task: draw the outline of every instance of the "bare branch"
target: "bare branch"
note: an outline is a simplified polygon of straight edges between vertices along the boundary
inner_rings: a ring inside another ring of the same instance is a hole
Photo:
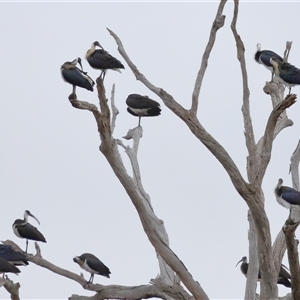
[[[237,57],[240,63],[241,70],[242,74],[243,86],[243,101],[242,110],[244,123],[246,146],[248,150],[248,165],[247,163],[248,169],[248,176],[249,182],[253,182],[254,178],[253,177],[256,172],[258,164],[256,147],[254,134],[250,112],[250,108],[249,99],[250,93],[248,85],[248,81],[246,65],[244,53],[245,51],[244,45],[241,38],[237,32],[236,26],[238,14],[238,9],[239,5],[238,1],[234,1],[234,13],[231,25],[231,29],[233,33],[236,42],[237,52]]]
[[[112,286],[107,286],[97,292],[98,293],[91,297],[80,296],[78,295],[72,295],[68,300],[99,300],[112,299],[137,300],[153,298],[158,298],[166,300],[165,294],[158,289],[158,288],[153,285],[144,285],[133,287],[126,287],[118,286],[110,285]]]
[[[256,295],[257,281],[257,275],[259,272],[259,262],[258,258],[257,239],[256,233],[255,224],[251,211],[248,211],[249,231],[248,230],[249,250],[249,265],[247,273],[247,277],[245,293],[245,298],[243,299],[255,299]]]
[[[152,285],[129,286],[109,285],[105,286],[98,284],[90,284],[86,285],[87,281],[84,278],[82,274],[80,275],[76,274],[65,269],[61,268],[46,260],[41,256],[40,249],[37,242],[34,243],[38,252],[34,255],[30,255],[23,252],[26,256],[29,261],[37,265],[64,277],[68,278],[77,282],[87,290],[98,292],[94,299],[123,299],[130,298],[128,299],[138,300],[144,298],[150,298],[154,297],[157,298],[166,299],[162,292]],[[16,251],[22,251],[13,241],[7,240],[1,242],[6,245],[11,245]]]
[[[202,83],[208,63],[208,60],[213,47],[215,42],[217,31],[224,26],[225,20],[225,15],[222,15],[224,7],[227,1],[228,0],[221,0],[218,9],[217,13],[210,32],[209,40],[202,57],[202,61],[201,64],[196,80],[192,97],[192,103],[190,111],[194,114],[196,115],[197,113],[198,107],[199,95]]]
[[[291,157],[290,172],[292,176],[292,180],[293,188],[299,191],[299,170],[300,152],[300,139],[296,147],[296,148]]]
[[[88,102],[84,101],[77,100],[77,98],[76,94],[72,93],[73,94],[70,94],[68,98],[73,107],[78,108],[76,109],[88,110],[92,112],[98,112],[98,108],[95,105]]]
[[[19,283],[15,283],[6,276],[5,277],[5,278],[0,277],[0,287],[5,286],[3,287],[7,290],[11,297],[9,297],[13,300],[20,300],[19,295],[19,291],[20,285]]]
[[[160,278],[155,278],[157,279],[151,279],[151,281],[150,282],[165,294],[169,296],[171,299],[182,300],[195,300],[195,298],[188,294],[179,283],[171,286],[170,285],[166,285]]]
[[[194,281],[194,280],[182,262],[170,248],[169,249],[167,236],[162,221],[158,219],[151,208],[149,196],[143,191],[141,183],[137,190],[135,183],[129,175],[128,175],[117,149],[117,144],[119,144],[130,153],[131,149],[123,145],[112,138],[109,123],[109,112],[103,113],[105,109],[109,110],[106,100],[104,92],[101,92],[102,81],[97,80],[97,86],[99,93],[99,97],[102,116],[99,120],[98,127],[102,143],[101,144],[100,149],[110,164],[116,176],[122,184],[133,203],[140,217],[144,230],[155,249],[159,255],[163,260],[163,264],[167,272],[164,279],[169,279],[170,283],[174,284],[175,279],[172,270],[174,270],[184,284],[197,299],[209,299],[198,282]],[[130,158],[136,159],[133,154]],[[138,183],[139,178],[136,177]],[[148,202],[148,206],[144,204]],[[160,268],[162,265],[160,262]]]
[[[114,101],[115,95],[115,84],[113,84],[111,94],[111,107],[112,113],[111,130],[113,134],[116,122],[117,115],[119,114],[119,110],[118,109],[115,105],[115,99]]]
[[[288,40],[286,43],[286,48],[284,52],[284,62],[288,62],[288,59],[290,52],[292,44],[292,41],[289,42]]]
[[[257,183],[257,184],[261,185],[262,180],[269,162],[271,157],[271,154],[272,146],[274,138],[275,128],[277,120],[281,113],[294,104],[296,101],[297,96],[294,94],[289,94],[285,99],[285,100],[278,104],[272,111],[268,120],[263,139],[262,143],[262,147],[260,155],[260,160],[258,172],[256,177]]]
[[[300,222],[295,223],[290,219],[288,219],[285,224],[283,231],[284,231],[287,248],[288,257],[291,275],[292,289],[292,290],[293,299],[300,299],[300,271],[299,262],[298,247],[299,241],[295,239],[295,232]]]

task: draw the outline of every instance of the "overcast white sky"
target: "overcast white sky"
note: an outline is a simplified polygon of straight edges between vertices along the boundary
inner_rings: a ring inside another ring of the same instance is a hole
[[[112,3],[0,3],[1,52],[0,153],[1,240],[11,239],[25,249],[25,241],[16,237],[10,227],[16,218],[22,218],[25,209],[29,210],[42,222],[38,228],[47,239],[47,244],[40,244],[43,257],[51,262],[79,274],[82,270],[87,280],[90,276],[73,262],[72,257],[91,251],[111,269],[111,279],[95,275],[94,281],[103,284],[138,285],[148,283],[159,271],[155,253],[142,229],[138,216],[130,200],[98,148],[100,143],[95,121],[89,112],[74,109],[67,99],[73,87],[63,81],[60,74],[60,65],[81,55],[85,69],[94,80],[101,73],[90,68],[83,57],[93,41],[98,40],[103,47],[125,64],[105,27],[112,29],[121,39],[127,52],[142,73],[155,85],[163,88],[185,107],[190,106],[193,87],[218,3]],[[245,278],[235,266],[243,255],[248,255],[247,230],[247,206],[234,189],[225,171],[205,147],[191,134],[186,125],[162,105],[161,117],[142,119],[144,133],[140,144],[139,159],[144,187],[151,197],[154,209],[158,217],[164,220],[172,248],[211,299],[240,299],[244,297]],[[244,143],[241,109],[242,101],[242,86],[234,39],[230,29],[233,7],[231,2],[225,8],[226,24],[218,33],[215,47],[212,52],[200,95],[199,114],[200,122],[228,151],[245,177],[246,151]],[[286,40],[294,41],[289,61],[299,67],[300,42],[298,30],[300,26],[300,3],[262,3],[241,1],[238,28],[245,45],[250,89],[252,118],[257,141],[261,136],[272,108],[270,99],[262,90],[271,73],[253,59],[257,42],[264,48],[283,54]],[[283,178],[285,185],[292,185],[288,174],[290,157],[298,142],[300,132],[299,105],[297,102],[288,112],[288,116],[295,122],[294,126],[283,131],[274,143],[272,159],[264,180],[267,213],[271,224],[273,241],[288,216],[288,211],[277,204],[273,191],[279,177]],[[74,282],[30,263],[19,276],[11,275],[12,279],[21,283],[20,295],[22,299],[66,299],[73,294],[94,295]],[[138,119],[127,113],[125,101],[129,93],[139,93],[161,101],[138,82],[126,65],[123,73],[107,72],[105,86],[109,98],[112,84],[116,84],[116,104],[120,111],[114,136],[120,138],[137,125]],[[78,98],[97,104],[97,94],[78,88]],[[0,299],[8,298],[7,292],[0,288]],[[34,251],[33,242],[29,242],[29,253]],[[286,294],[289,290],[282,286],[280,294]],[[127,157],[123,155],[126,165],[130,168]],[[296,87],[291,90],[296,93],[300,90]],[[31,224],[38,226],[32,218]]]

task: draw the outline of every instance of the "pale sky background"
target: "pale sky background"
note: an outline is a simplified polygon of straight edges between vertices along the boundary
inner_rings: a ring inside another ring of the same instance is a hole
[[[138,119],[127,113],[125,101],[130,93],[140,93],[158,101],[163,105],[161,117],[142,119],[143,135],[138,154],[144,188],[151,197],[154,209],[158,217],[164,220],[172,248],[211,299],[243,299],[246,279],[235,265],[244,255],[248,255],[247,223],[247,207],[233,187],[226,172],[214,157],[191,133],[185,124],[166,108],[158,97],[137,81],[118,52],[116,44],[105,28],[110,28],[120,37],[128,54],[143,74],[155,85],[163,88],[185,107],[190,107],[193,87],[217,8],[218,2],[178,3],[100,3],[0,3],[1,52],[0,151],[1,240],[12,239],[25,250],[25,240],[15,237],[11,227],[15,219],[22,218],[25,209],[30,210],[41,222],[40,226],[31,218],[30,223],[38,228],[48,240],[46,244],[40,243],[43,257],[61,267],[77,273],[83,272],[87,280],[90,275],[73,262],[72,258],[85,252],[93,253],[109,267],[112,273],[110,279],[95,275],[94,282],[102,284],[136,285],[147,284],[159,271],[156,255],[143,230],[133,205],[103,156],[98,149],[100,142],[95,122],[91,113],[73,108],[67,99],[73,87],[63,81],[60,74],[60,65],[81,56],[84,68],[94,80],[101,73],[90,68],[84,57],[92,42],[98,40],[105,49],[124,63],[125,69],[122,74],[111,71],[106,74],[105,85],[108,98],[114,82],[116,86],[115,102],[120,111],[114,137],[121,138],[138,123]],[[211,55],[200,95],[199,114],[200,122],[227,150],[246,179],[246,149],[243,136],[241,71],[237,60],[235,43],[230,28],[234,5],[228,2],[225,8],[226,19],[225,26],[218,32],[216,43]],[[272,74],[253,59],[257,43],[282,55],[287,40],[294,41],[289,61],[299,67],[300,63],[299,15],[300,3],[262,3],[241,1],[238,22],[238,31],[244,42],[251,98],[251,111],[256,140],[261,137],[272,108],[270,98],[262,90],[265,82],[270,80]],[[272,158],[263,183],[273,241],[288,216],[288,211],[277,204],[273,191],[279,177],[283,178],[285,185],[291,185],[289,170],[290,157],[298,142],[300,130],[299,102],[287,111],[295,125],[281,132],[274,143]],[[83,289],[79,284],[30,263],[18,277],[12,274],[10,278],[21,283],[20,295],[22,299],[66,299],[73,294],[90,295],[95,293]],[[97,93],[77,88],[78,99],[98,104]],[[8,298],[8,293],[0,287],[0,299]],[[125,163],[131,173],[128,159],[120,147]],[[285,295],[290,290],[280,286],[280,296]],[[29,253],[34,251],[33,242],[29,242]],[[291,92],[300,92],[296,86]]]

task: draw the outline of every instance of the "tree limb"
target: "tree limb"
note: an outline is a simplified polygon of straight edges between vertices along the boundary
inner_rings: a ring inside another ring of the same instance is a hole
[[[217,31],[224,26],[225,20],[225,15],[222,15],[224,7],[227,1],[228,0],[221,0],[218,9],[215,19],[213,22],[212,27],[210,33],[209,40],[202,57],[202,60],[200,68],[198,72],[196,80],[192,97],[192,103],[190,111],[194,114],[196,115],[197,113],[198,107],[199,95],[202,83],[208,63],[208,61],[210,54],[215,42]]]
[[[237,57],[240,63],[241,70],[242,74],[243,88],[243,102],[242,109],[244,124],[244,128],[245,132],[244,133],[246,142],[246,146],[248,150],[248,160],[247,167],[248,179],[251,184],[254,180],[254,177],[253,177],[256,172],[258,164],[257,159],[257,154],[254,134],[250,112],[250,106],[249,101],[250,93],[248,85],[248,79],[245,58],[244,54],[245,50],[244,45],[241,38],[237,32],[236,26],[238,13],[238,8],[239,2],[235,0],[234,3],[234,13],[231,25],[231,29],[233,33],[236,42],[237,52]]]
[[[275,128],[277,121],[277,120],[281,113],[294,104],[296,101],[297,96],[295,94],[291,94],[286,96],[285,100],[280,103],[274,108],[269,117],[265,131],[262,143],[262,147],[260,155],[260,162],[258,171],[256,179],[257,177],[257,182],[261,183],[265,173],[267,167],[271,157],[272,144],[273,144]]]
[[[149,205],[145,205],[145,203],[150,203],[148,196],[141,187],[141,182],[137,190],[134,180],[128,175],[120,156],[117,145],[121,143],[112,138],[111,134],[109,118],[109,112],[103,113],[104,109],[109,111],[106,101],[105,95],[101,86],[103,81],[97,79],[97,86],[102,114],[101,119],[97,122],[101,140],[100,149],[110,164],[115,174],[122,184],[133,203],[138,213],[145,232],[158,254],[162,257],[163,261],[167,263],[166,267],[170,267],[176,272],[180,279],[193,295],[197,299],[209,299],[197,281],[196,283],[186,268],[173,251],[169,248],[167,236],[163,224],[163,222],[156,217]],[[174,285],[174,277],[171,272],[167,272],[167,277]],[[139,181],[139,177],[135,175],[137,182]],[[129,147],[128,150],[130,152]]]
[[[61,268],[46,260],[41,256],[41,251],[39,246],[37,242],[35,242],[36,251],[37,251],[35,255],[31,255],[26,253],[21,250],[19,246],[12,241],[8,240],[2,242],[3,244],[12,246],[14,250],[22,252],[30,262],[35,264],[57,274],[77,282],[87,290],[97,292],[93,299],[97,300],[104,299],[127,299],[138,300],[144,298],[160,298],[166,300],[165,295],[154,286],[152,285],[129,286],[111,285],[106,286],[98,284],[90,284],[86,285],[87,281],[82,274],[79,275],[62,268]],[[15,286],[20,284],[16,283]],[[20,300],[15,298],[14,300]]]
[[[288,219],[285,224],[284,228],[283,229],[285,235],[285,239],[287,247],[288,258],[289,262],[291,277],[292,287],[292,291],[293,299],[296,300],[300,299],[300,273],[299,262],[298,247],[299,241],[295,239],[295,232],[300,222],[295,223],[290,219]]]
[[[7,290],[11,297],[9,297],[13,300],[20,300],[19,295],[19,293],[20,283],[15,283],[6,276],[5,277],[5,278],[0,277],[0,287],[5,286],[3,287]]]

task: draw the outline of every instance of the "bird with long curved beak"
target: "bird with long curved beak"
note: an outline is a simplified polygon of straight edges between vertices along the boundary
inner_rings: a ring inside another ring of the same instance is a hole
[[[100,70],[101,70],[100,77],[101,79],[101,76],[103,81],[107,70],[112,70],[117,71],[121,73],[120,69],[124,69],[124,65],[117,59],[111,55],[106,51],[104,49],[97,40],[93,43],[92,43],[91,47],[86,53],[86,58],[90,66],[95,69]],[[98,47],[101,49],[96,49],[96,47]]]
[[[282,264],[281,265],[277,281],[277,284],[281,284],[289,288],[291,288],[291,280],[290,282],[291,276],[288,271],[288,268]],[[249,265],[246,256],[243,256],[241,260],[235,265],[237,266],[241,261],[242,263],[240,267],[241,272],[247,277],[247,274]],[[260,281],[261,277],[261,274],[259,269],[258,275],[258,279],[256,280]]]
[[[76,88],[77,86],[83,88],[84,88],[90,91],[93,91],[93,87],[95,84],[91,77],[90,77],[86,74],[88,73],[83,71],[82,62],[80,57],[79,57],[70,62],[65,62],[61,67],[61,74],[64,81],[72,85],[73,87],[73,94],[76,94]],[[81,69],[77,68],[77,63],[80,65]]]
[[[12,226],[14,232],[17,237],[26,239],[26,248],[25,252],[27,253],[28,245],[28,239],[32,240],[44,242],[46,243],[46,240],[42,233],[35,227],[28,223],[28,216],[30,216],[37,221],[38,224],[40,224],[39,220],[32,214],[31,214],[29,210],[25,210],[24,215],[24,219],[19,219],[15,220]]]

